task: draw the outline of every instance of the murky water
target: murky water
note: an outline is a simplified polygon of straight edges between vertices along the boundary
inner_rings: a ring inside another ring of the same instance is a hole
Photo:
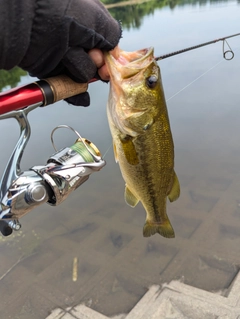
[[[240,241],[240,128],[239,124],[240,114],[240,37],[227,40],[236,55],[230,62],[223,59],[222,42],[160,61],[160,65],[175,146],[176,169],[181,185],[181,196],[177,202],[168,205],[168,214],[176,232],[176,239],[169,240],[156,235],[148,239],[142,237],[142,228],[146,215],[140,204],[134,209],[127,206],[123,199],[124,184],[110,147],[111,139],[106,116],[106,107],[109,85],[98,82],[90,85],[91,106],[87,108],[70,106],[63,102],[34,111],[28,115],[32,126],[32,136],[22,159],[22,169],[26,170],[32,166],[44,164],[53,151],[50,140],[51,129],[60,124],[67,124],[79,131],[81,135],[93,141],[105,156],[108,165],[93,176],[57,208],[45,204],[22,218],[22,230],[10,237],[1,239],[0,286],[1,310],[5,318],[44,318],[52,308],[72,306],[82,302],[106,315],[128,312],[142,296],[150,285],[183,278],[186,283],[209,291],[227,289],[239,269]],[[111,9],[112,14],[123,21],[123,36],[120,47],[129,51],[153,45],[157,56],[214,39],[240,32],[239,14],[240,6],[236,1],[220,1],[171,4],[172,9],[155,0],[139,5]],[[0,173],[2,173],[18,135],[18,128],[14,120],[0,121],[1,147]],[[75,140],[74,134],[65,130],[56,132],[56,144],[60,147],[72,145]],[[74,256],[78,258],[78,281],[72,282],[72,264]],[[33,81],[31,77],[23,77],[20,82],[25,83]]]

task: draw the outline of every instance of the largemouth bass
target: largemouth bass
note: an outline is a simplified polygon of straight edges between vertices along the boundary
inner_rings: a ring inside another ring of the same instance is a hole
[[[148,237],[156,233],[168,238],[175,237],[174,231],[166,213],[166,201],[167,196],[171,202],[177,199],[180,194],[180,188],[178,180],[174,170],[174,147],[163,88],[161,78],[160,70],[154,58],[153,52],[153,48],[132,52],[120,51],[119,57],[115,59],[110,53],[105,53],[105,60],[110,76],[110,89],[107,110],[108,120],[113,140],[113,144],[115,159],[119,164],[121,172],[126,184],[125,189],[125,200],[130,206],[135,207],[140,200],[146,211],[146,221],[143,230],[143,236]]]

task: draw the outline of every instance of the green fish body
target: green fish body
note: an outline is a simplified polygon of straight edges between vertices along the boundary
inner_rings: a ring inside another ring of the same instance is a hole
[[[110,75],[110,90],[107,110],[109,126],[112,134],[115,159],[119,164],[122,175],[126,183],[125,192],[125,200],[130,206],[135,207],[140,200],[146,211],[146,222],[143,229],[143,236],[148,237],[156,233],[168,238],[175,237],[174,231],[168,218],[166,211],[166,201],[168,196],[170,201],[176,200],[180,194],[180,188],[178,180],[174,170],[174,147],[163,88],[161,79],[160,70],[154,58],[153,49],[151,48],[129,53],[124,51],[120,51],[120,56],[117,60],[109,53],[105,53],[105,59]]]

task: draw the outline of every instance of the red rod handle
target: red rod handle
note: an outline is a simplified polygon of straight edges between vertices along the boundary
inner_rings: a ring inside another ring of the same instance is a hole
[[[40,102],[44,100],[44,97],[42,92],[38,86],[34,83],[25,86],[12,89],[6,92],[0,93],[0,115],[7,113],[11,111],[22,109],[29,105],[35,104]]]
[[[25,108],[30,105],[34,104],[39,103],[43,106],[54,103],[58,101],[75,95],[80,94],[86,91],[88,87],[88,83],[77,83],[72,80],[68,77],[64,75],[60,75],[55,77],[44,79],[21,87],[15,88],[5,92],[0,93],[0,115],[16,110]],[[92,82],[96,81],[96,79],[89,81]]]

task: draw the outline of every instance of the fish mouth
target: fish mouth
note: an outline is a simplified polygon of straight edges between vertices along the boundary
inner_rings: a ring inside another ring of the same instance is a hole
[[[124,51],[120,49],[117,57],[115,57],[109,52],[105,53],[105,61],[111,78],[115,77],[116,73],[120,73],[122,78],[124,79],[133,76],[138,73],[141,69],[145,69],[154,59],[153,52],[153,47],[149,47],[151,48],[146,48],[142,49],[132,52]]]
[[[153,48],[151,47],[149,48],[147,48],[139,50],[133,52],[129,52],[121,50],[120,53],[119,57],[117,60],[117,62],[123,65],[124,65],[135,62],[140,63],[149,57],[153,55]]]

